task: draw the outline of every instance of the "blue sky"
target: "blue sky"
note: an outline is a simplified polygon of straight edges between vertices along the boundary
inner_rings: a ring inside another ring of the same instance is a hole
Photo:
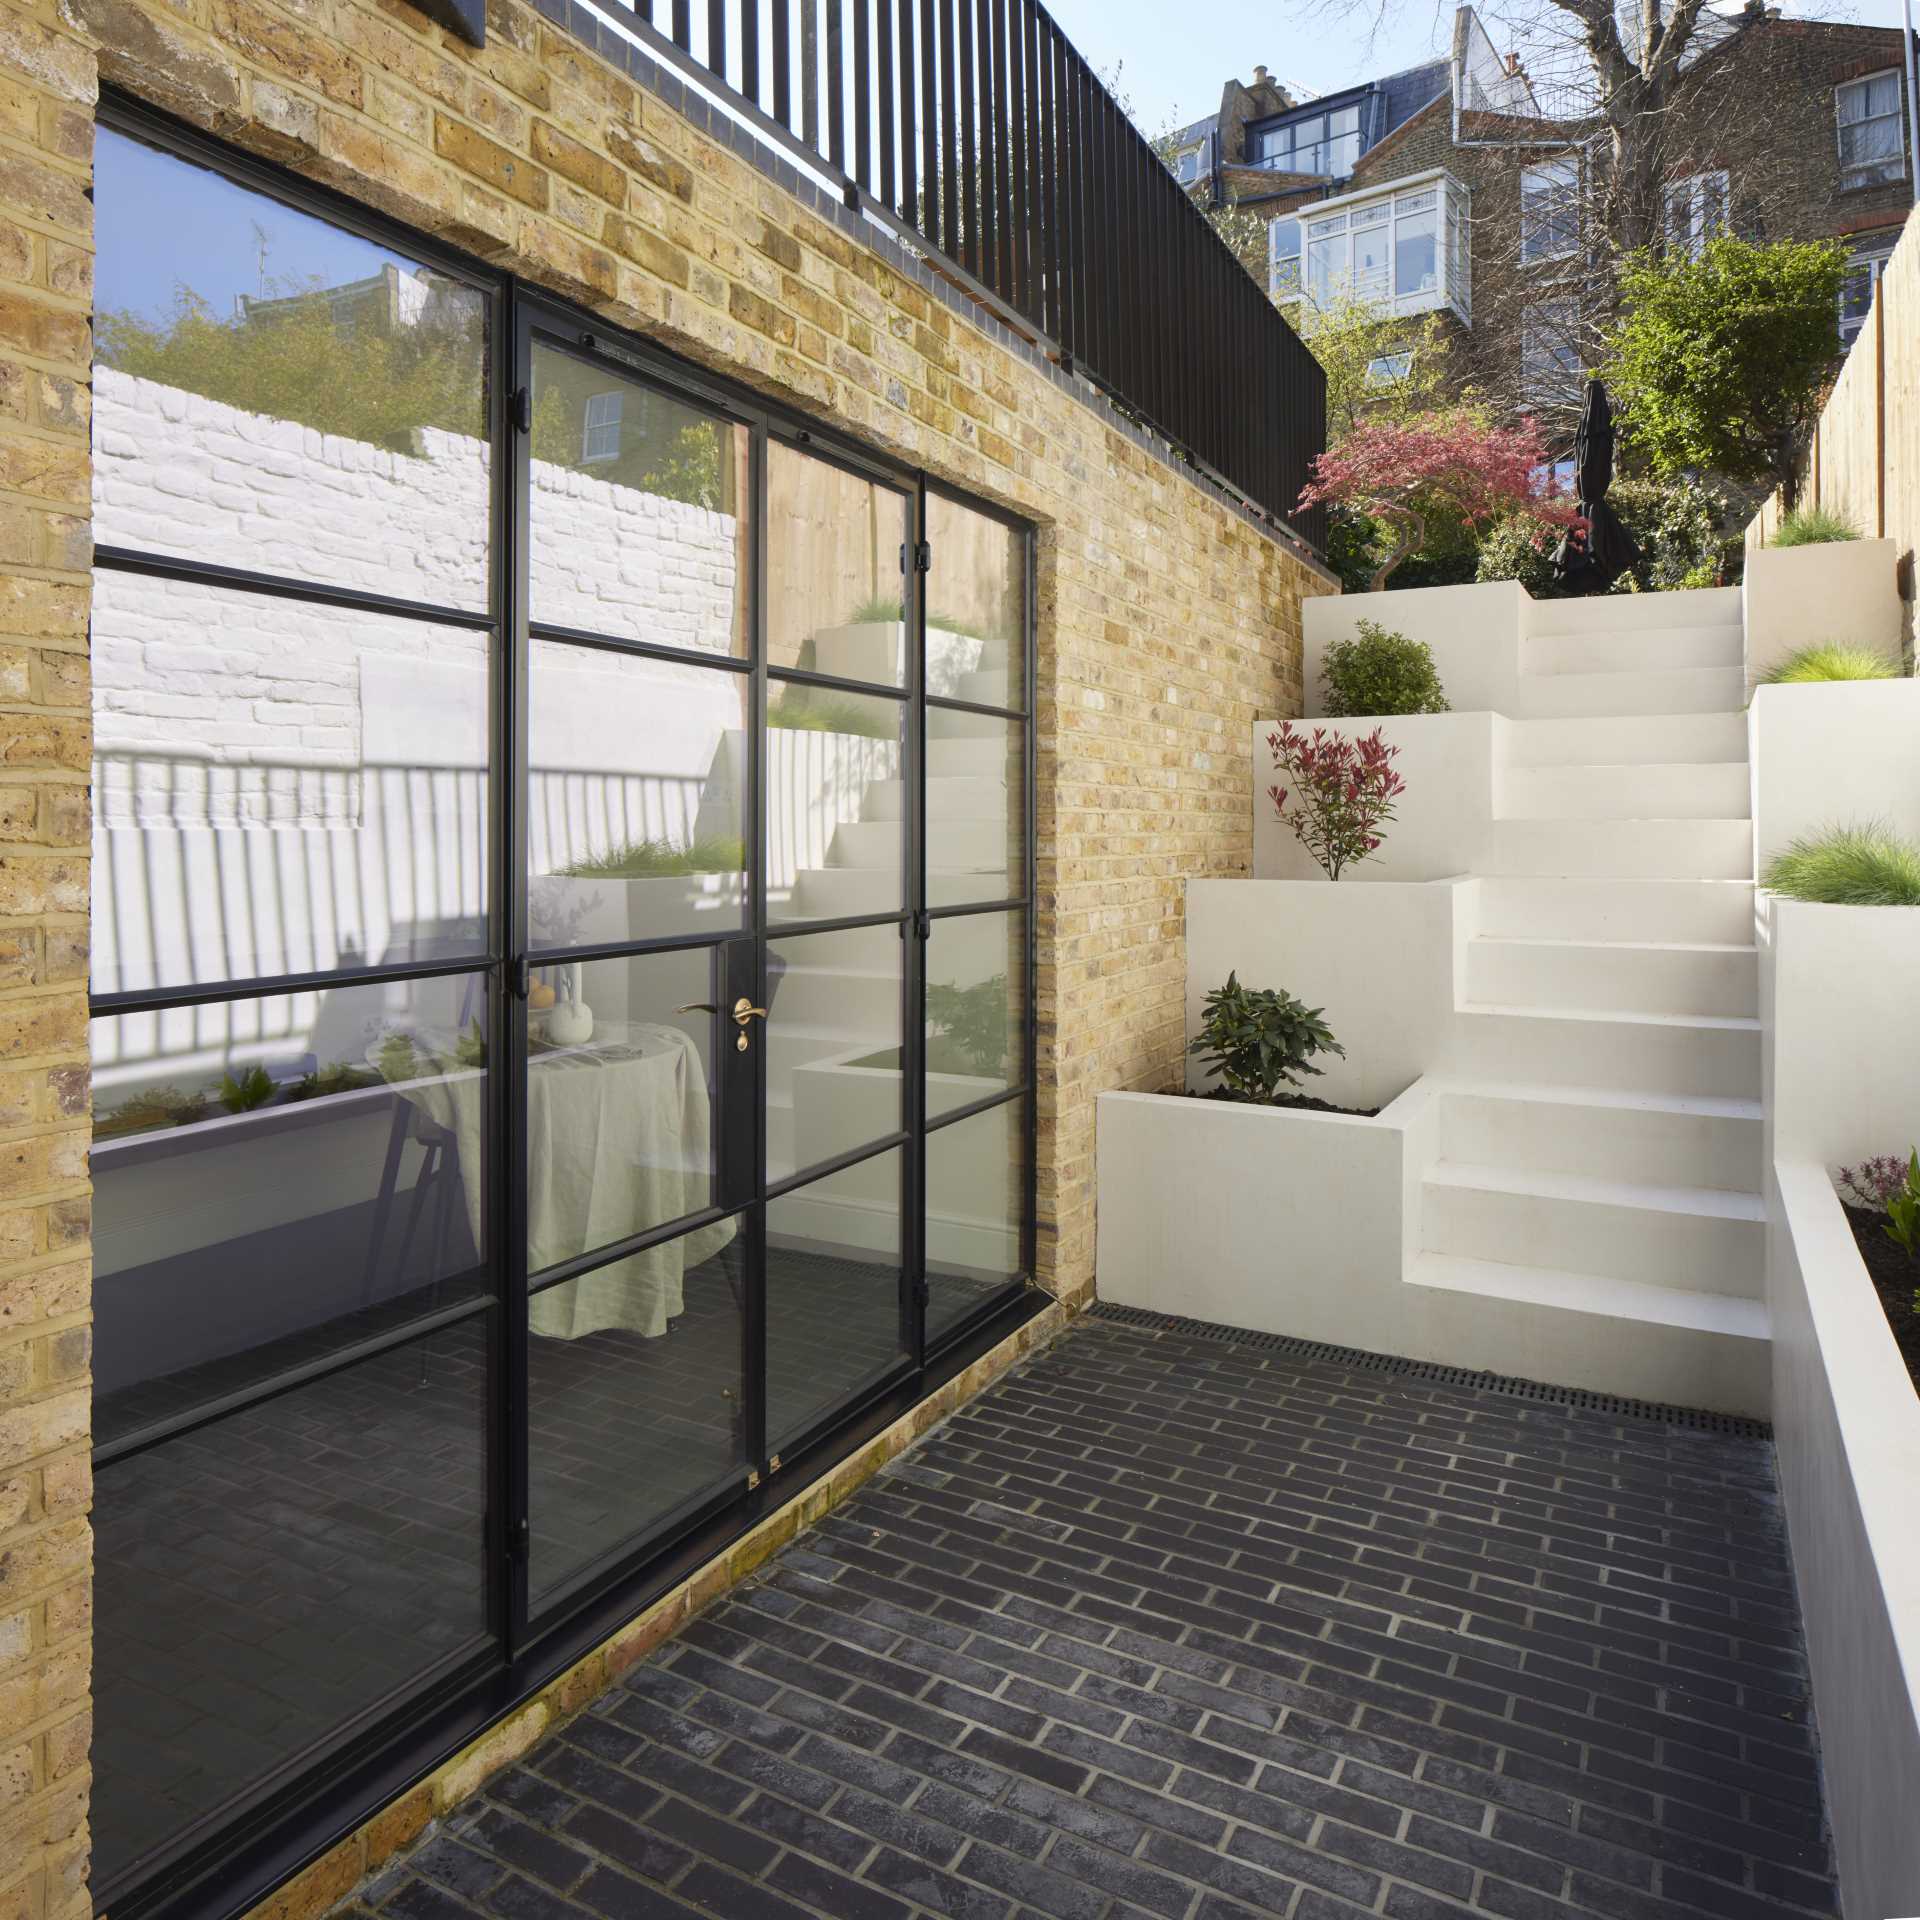
[[[1225,78],[1249,79],[1255,64],[1265,64],[1278,79],[1323,93],[1373,75],[1413,66],[1450,45],[1453,14],[1451,0],[1436,9],[1433,0],[1401,0],[1392,8],[1386,29],[1369,49],[1359,17],[1339,18],[1303,4],[1276,6],[1269,0],[1202,0],[1201,4],[1169,5],[1166,0],[1047,0],[1052,16],[1086,57],[1105,73],[1121,61],[1120,88],[1131,97],[1140,125],[1151,134],[1215,111]],[[1852,4],[1814,7],[1787,1],[1786,14],[1898,27],[1902,0],[1852,0]]]

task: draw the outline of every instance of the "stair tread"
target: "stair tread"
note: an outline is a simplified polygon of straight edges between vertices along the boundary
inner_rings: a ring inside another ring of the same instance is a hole
[[[1599,1008],[1543,1007],[1537,1004],[1488,1002],[1469,1000],[1461,1003],[1462,1012],[1534,1019],[1543,1018],[1738,1031],[1760,1033],[1758,1017],[1702,1014],[1668,1014]]]
[[[1588,1275],[1557,1269],[1519,1266],[1423,1250],[1408,1265],[1407,1284],[1494,1296],[1512,1301],[1761,1341],[1770,1338],[1769,1314],[1765,1302],[1737,1295],[1693,1291],[1616,1277]]]
[[[1442,1159],[1429,1166],[1424,1183],[1577,1202],[1622,1206],[1647,1211],[1718,1218],[1731,1221],[1764,1223],[1766,1210],[1760,1194],[1722,1189],[1637,1182],[1543,1169],[1487,1165]]]
[[[1476,934],[1471,936],[1472,942],[1513,946],[1557,948],[1606,948],[1610,950],[1706,953],[1758,953],[1753,942],[1737,943],[1686,941],[1652,941],[1641,939],[1612,940],[1604,938],[1522,934]]]
[[[1520,1103],[1642,1111],[1684,1116],[1760,1121],[1764,1115],[1760,1100],[1726,1096],[1668,1094],[1652,1090],[1629,1090],[1514,1081],[1448,1078],[1434,1082],[1440,1092]]]

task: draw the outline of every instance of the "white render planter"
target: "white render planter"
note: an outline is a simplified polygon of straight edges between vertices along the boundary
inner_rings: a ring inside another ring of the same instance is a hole
[[[1896,581],[1900,544],[1888,538],[1781,548],[1750,548],[1746,554],[1742,589],[1749,686],[1797,649],[1816,642],[1832,641],[1869,648],[1897,664],[1902,658],[1902,608]]]
[[[1510,714],[1516,712],[1521,638],[1537,605],[1517,582],[1504,582],[1431,588],[1408,592],[1318,596],[1303,603],[1303,693],[1309,718],[1322,713],[1321,671],[1328,644],[1356,636],[1361,621],[1372,621],[1429,645],[1451,708],[1459,712],[1482,710]]]
[[[1747,716],[1757,870],[1794,839],[1837,823],[1879,818],[1908,838],[1920,839],[1920,679],[1905,679],[1756,686]],[[1817,547],[1808,552],[1846,551]]]

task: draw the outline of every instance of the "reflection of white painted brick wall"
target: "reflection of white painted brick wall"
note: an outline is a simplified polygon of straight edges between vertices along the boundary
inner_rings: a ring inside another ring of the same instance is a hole
[[[485,445],[460,435],[423,431],[423,457],[406,456],[251,413],[102,367],[95,392],[95,537],[101,542],[466,608],[484,604],[490,505]],[[389,648],[412,659],[484,664],[489,640],[479,633],[107,571],[97,581],[94,654],[97,751],[105,755],[184,756],[241,768],[359,768],[363,757],[361,659]],[[534,608],[555,623],[717,651],[729,647],[735,592],[735,527],[732,517],[536,462]],[[307,825],[344,823],[336,786],[239,775],[200,800],[143,773],[111,794],[117,823]],[[423,710],[418,728],[443,736],[447,716]],[[484,764],[486,739],[476,736],[465,764]],[[605,669],[604,655],[581,654],[581,670]],[[436,736],[434,760],[445,765],[450,743]],[[400,738],[416,730],[402,715]]]

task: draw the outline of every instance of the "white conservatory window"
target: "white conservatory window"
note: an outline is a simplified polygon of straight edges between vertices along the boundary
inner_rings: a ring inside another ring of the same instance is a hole
[[[1286,305],[1298,300],[1302,291],[1301,262],[1302,226],[1298,218],[1283,216],[1269,221],[1270,293],[1277,304]]]
[[[1728,232],[1729,176],[1724,170],[1671,180],[1665,187],[1665,231],[1669,245],[1697,256],[1708,240]]]
[[[595,464],[616,460],[620,455],[623,395],[619,390],[588,395],[586,402],[581,464]]]
[[[1466,190],[1448,174],[1418,176],[1388,192],[1331,200],[1309,210],[1305,225],[1305,286],[1309,297],[1323,304],[1349,295],[1395,315],[1450,308],[1469,321]]]
[[[1898,70],[1890,70],[1839,85],[1835,90],[1839,151],[1844,187],[1850,188],[1898,180],[1906,174],[1902,118],[1901,80]]]
[[[1522,169],[1520,184],[1521,258],[1523,264],[1565,257],[1577,249],[1579,237],[1579,165],[1575,159],[1551,161]]]

